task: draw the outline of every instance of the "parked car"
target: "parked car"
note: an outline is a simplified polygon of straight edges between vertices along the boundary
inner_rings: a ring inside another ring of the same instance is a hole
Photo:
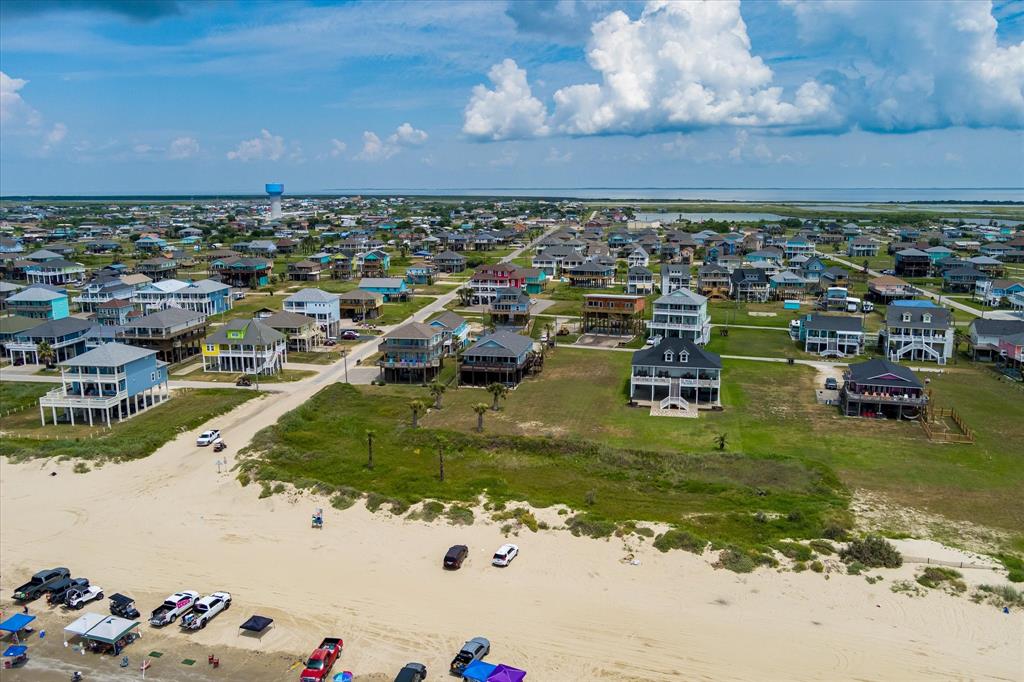
[[[213,448],[214,452],[220,452],[226,449],[227,445],[222,439],[218,438],[214,443]]]
[[[193,630],[205,628],[209,621],[222,612],[231,607],[231,594],[226,592],[215,592],[196,601],[191,612],[183,617],[179,627]]]
[[[220,433],[219,429],[213,429],[202,432],[198,437],[196,442],[197,446],[204,447],[210,445],[220,437]]]
[[[199,597],[198,592],[189,590],[169,595],[159,607],[152,612],[149,622],[152,625],[158,627],[172,623],[180,616],[191,610],[195,602]]]
[[[454,570],[459,569],[468,555],[468,547],[464,545],[455,545],[450,548],[444,557],[443,564],[444,568]]]
[[[88,603],[95,600],[103,600],[103,590],[100,586],[88,585],[90,586],[79,588],[75,588],[68,591],[65,599],[65,603],[69,608],[76,609],[81,609]]]
[[[62,583],[61,585],[54,588],[47,597],[47,603],[54,605],[66,603],[67,593],[73,589],[83,589],[89,587],[89,582],[88,578],[68,578],[66,583]]]
[[[325,682],[343,649],[343,640],[339,638],[324,638],[320,644],[310,655],[300,676],[300,682]]]
[[[420,682],[426,679],[427,675],[427,669],[422,663],[411,662],[401,669],[396,677],[394,682]]]
[[[450,664],[450,674],[457,676],[461,676],[466,667],[475,660],[483,659],[490,651],[490,641],[483,637],[475,637],[465,643]]]
[[[252,386],[252,380],[247,376],[243,375],[236,380],[235,385],[239,387],[245,387]]]
[[[838,383],[836,377],[828,377],[825,381],[825,389],[830,390],[838,390]]]
[[[341,334],[341,338],[345,340],[357,340],[359,337],[359,333],[354,330],[346,330]]]
[[[519,550],[518,545],[507,543],[499,547],[492,558],[492,565],[502,567],[508,566],[514,558],[518,556]]]
[[[338,342],[334,339],[328,338],[330,339],[325,340],[324,345],[324,346],[329,347],[335,346]]]
[[[28,582],[14,589],[13,598],[17,601],[27,601],[36,599],[46,592],[52,591],[55,586],[71,575],[69,569],[61,567],[40,571],[34,574]]]

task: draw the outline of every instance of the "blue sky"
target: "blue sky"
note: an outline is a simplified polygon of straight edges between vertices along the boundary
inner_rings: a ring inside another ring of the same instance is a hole
[[[648,3],[589,0],[441,3],[284,2],[270,3],[137,0],[5,0],[0,9],[0,193],[21,194],[257,192],[265,181],[280,180],[293,192],[360,187],[971,187],[1024,186],[1024,1],[949,3],[918,1]]]

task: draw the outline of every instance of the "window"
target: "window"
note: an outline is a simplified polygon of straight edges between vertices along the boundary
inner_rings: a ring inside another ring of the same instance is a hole
[[[908,313],[903,313],[902,316],[902,321],[905,322],[910,322],[911,320],[911,315]]]
[[[932,319],[932,315],[927,313],[922,316],[923,323],[930,323]]]
[[[157,373],[156,372],[152,372],[151,375],[151,381],[156,381],[157,377]]]
[[[663,357],[665,362],[672,362],[674,356],[673,351],[669,350],[664,353]]]

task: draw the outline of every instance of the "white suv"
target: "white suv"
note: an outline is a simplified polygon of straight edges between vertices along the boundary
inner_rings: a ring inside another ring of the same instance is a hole
[[[196,444],[201,447],[210,445],[220,438],[220,431],[217,429],[202,432],[197,439]]]
[[[492,559],[492,565],[502,567],[508,566],[511,562],[519,553],[519,549],[517,545],[513,544],[504,544],[497,550]]]

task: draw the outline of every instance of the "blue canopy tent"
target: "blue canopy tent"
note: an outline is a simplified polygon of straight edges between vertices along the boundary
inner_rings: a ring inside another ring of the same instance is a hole
[[[473,682],[486,682],[497,666],[493,664],[487,663],[481,660],[474,660],[467,665],[462,674],[463,680],[469,680]]]
[[[0,623],[0,632],[8,632],[12,634],[16,643],[20,643],[19,633],[24,630],[36,619],[36,615],[31,615],[21,613],[13,615]]]

